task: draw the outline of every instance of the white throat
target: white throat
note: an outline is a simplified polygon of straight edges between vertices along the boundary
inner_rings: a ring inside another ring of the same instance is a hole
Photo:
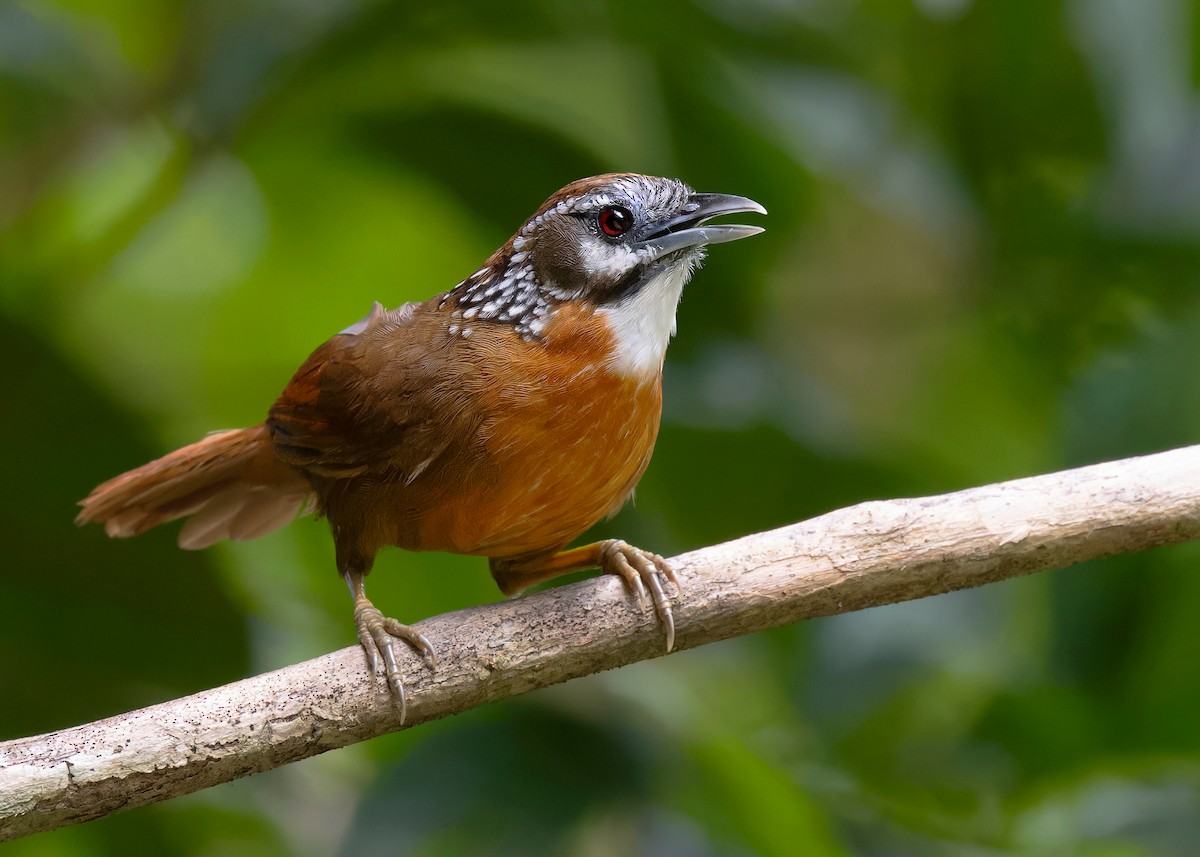
[[[657,375],[661,372],[667,346],[676,329],[676,310],[684,287],[690,278],[699,259],[697,253],[697,258],[682,264],[669,265],[658,274],[643,284],[635,294],[614,304],[600,308],[598,312],[607,317],[616,346],[609,365],[625,376],[642,378]]]

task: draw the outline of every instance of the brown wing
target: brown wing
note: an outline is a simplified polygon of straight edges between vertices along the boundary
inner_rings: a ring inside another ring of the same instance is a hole
[[[446,379],[431,375],[430,349],[445,347],[446,337],[439,320],[431,317],[429,304],[408,304],[388,312],[377,303],[367,317],[325,342],[303,364],[269,412],[267,426],[278,457],[310,474],[333,479],[351,478],[368,473],[382,481],[412,481],[446,450],[452,433],[437,431],[434,417],[447,388]]]

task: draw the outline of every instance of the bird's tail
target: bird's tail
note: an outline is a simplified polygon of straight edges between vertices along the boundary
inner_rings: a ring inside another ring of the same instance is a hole
[[[219,432],[97,486],[80,504],[82,508],[76,519],[77,524],[103,523],[108,536],[124,538],[138,535],[157,525],[183,517],[189,518],[179,534],[179,545],[186,549],[202,549],[221,539],[250,540],[284,526],[313,505],[314,495],[308,481],[297,471],[277,458],[264,424],[249,428]]]

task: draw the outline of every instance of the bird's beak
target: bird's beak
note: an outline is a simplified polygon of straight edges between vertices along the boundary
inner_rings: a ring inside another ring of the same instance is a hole
[[[675,251],[710,244],[723,243],[751,236],[764,231],[761,227],[735,224],[703,225],[707,220],[722,215],[745,212],[767,214],[765,208],[753,200],[737,195],[698,193],[691,196],[678,215],[660,224],[652,234],[633,245],[634,249],[648,256],[648,261],[653,261]]]

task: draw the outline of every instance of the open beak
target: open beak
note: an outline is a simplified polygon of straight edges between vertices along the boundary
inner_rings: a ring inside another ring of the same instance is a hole
[[[697,193],[691,196],[678,215],[664,222],[650,235],[633,245],[639,251],[647,253],[651,261],[682,249],[737,240],[757,234],[764,231],[762,227],[732,224],[704,225],[706,221],[718,216],[735,213],[750,212],[766,215],[767,211],[758,203],[745,197],[726,194]]]

